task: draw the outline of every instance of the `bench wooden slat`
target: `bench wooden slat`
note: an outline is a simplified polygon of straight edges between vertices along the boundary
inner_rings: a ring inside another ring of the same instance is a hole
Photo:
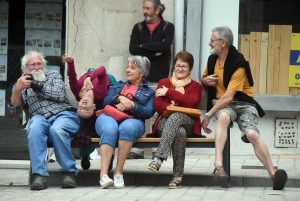
[[[215,141],[215,139],[213,138],[187,138],[187,142],[202,143],[200,142],[207,143],[209,142],[214,143]],[[143,143],[156,142],[160,142],[160,138],[140,138],[136,140],[136,142]],[[91,138],[91,142],[99,142],[100,138]]]

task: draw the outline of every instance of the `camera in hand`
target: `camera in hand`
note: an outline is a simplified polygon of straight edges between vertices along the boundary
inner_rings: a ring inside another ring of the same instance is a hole
[[[33,76],[30,74],[24,74],[25,77],[27,75],[31,77],[26,79],[27,80],[33,80]]]

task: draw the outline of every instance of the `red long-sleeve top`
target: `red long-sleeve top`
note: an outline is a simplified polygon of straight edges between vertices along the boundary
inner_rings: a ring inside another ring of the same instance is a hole
[[[165,79],[161,79],[158,83],[157,88],[161,88],[164,86],[168,88],[168,90],[166,94],[166,96],[161,96],[155,97],[154,102],[155,111],[160,114],[162,114],[166,111],[166,107],[171,104],[171,100],[174,100],[178,105],[178,106],[190,108],[197,108],[200,102],[202,93],[202,85],[199,83],[193,80],[189,84],[184,87],[185,92],[186,93],[182,94],[180,92],[175,90],[170,80],[170,78],[163,78]],[[203,137],[201,133],[201,126],[200,117],[194,119],[194,134]],[[152,127],[152,133],[147,135],[147,137],[154,137],[156,131],[156,127]]]
[[[103,103],[102,102],[104,98],[107,94],[109,86],[109,79],[106,74],[106,70],[104,66],[102,66],[98,68],[94,71],[92,72],[88,72],[84,74],[77,80],[77,74],[76,74],[74,62],[72,63],[68,63],[67,75],[69,78],[69,82],[70,88],[72,92],[76,98],[77,101],[80,101],[79,93],[82,88],[83,88],[84,82],[87,77],[91,77],[91,81],[93,86],[94,100],[95,104],[99,103]]]

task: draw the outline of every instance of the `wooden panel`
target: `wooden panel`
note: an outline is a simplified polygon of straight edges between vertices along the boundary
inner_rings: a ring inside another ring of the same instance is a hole
[[[240,37],[241,43],[240,47],[241,49],[239,50],[244,56],[247,61],[251,60],[250,59],[250,35],[248,34],[241,34]]]
[[[275,25],[269,25],[269,29],[268,44],[268,55],[267,73],[267,81],[266,86],[267,88],[266,93],[268,94],[272,94],[273,92],[273,80],[274,66],[274,62],[275,44]]]
[[[261,40],[261,46],[260,63],[259,80],[259,94],[266,94],[267,82],[267,73],[268,55],[268,33],[262,33]]]
[[[281,29],[280,35],[281,39],[280,58],[280,68],[279,79],[279,94],[289,94],[289,81],[288,83],[289,77],[289,70],[290,54],[291,42],[292,30],[292,26],[290,25],[280,25]]]
[[[299,95],[300,93],[300,89],[299,88],[291,87],[289,89],[289,94],[292,95]]]
[[[280,66],[280,56],[281,34],[281,27],[278,25],[276,25],[275,28],[275,33],[274,50],[274,62],[273,67],[274,65],[273,74],[273,89],[272,94],[278,94],[279,92],[279,84]]]
[[[259,91],[259,76],[260,58],[260,52],[261,44],[260,46],[262,32],[251,32],[250,35],[250,65],[254,82],[253,91],[256,95]]]

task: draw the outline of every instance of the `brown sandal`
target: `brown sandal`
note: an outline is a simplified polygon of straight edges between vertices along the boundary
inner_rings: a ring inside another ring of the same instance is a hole
[[[224,170],[223,166],[219,166],[215,167],[215,168],[212,174],[214,174],[214,179],[223,178],[227,178],[228,176]]]
[[[169,189],[176,189],[181,187],[181,181],[177,178],[179,177],[173,177],[173,178],[169,184]]]
[[[150,162],[148,169],[155,172],[158,172],[161,166],[162,165],[158,163],[159,161],[160,160],[156,158]]]

